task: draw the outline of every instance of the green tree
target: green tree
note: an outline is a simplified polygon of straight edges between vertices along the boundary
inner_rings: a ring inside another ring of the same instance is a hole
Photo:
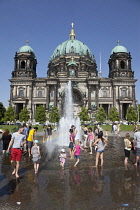
[[[5,113],[4,117],[5,121],[10,121],[11,122],[15,120],[15,111],[13,107],[12,106],[8,107],[8,108]]]
[[[24,107],[19,114],[19,119],[22,123],[22,121],[27,122],[29,119],[30,118],[29,113],[26,107]]]
[[[87,111],[86,107],[82,107],[81,110],[81,112],[79,114],[80,120],[83,121],[90,121],[90,118],[88,114],[88,109]]]
[[[119,114],[116,108],[114,107],[113,106],[109,113],[108,117],[112,122],[119,121]]]
[[[4,117],[5,111],[6,111],[5,107],[4,107],[2,102],[0,102],[0,121],[2,121]]]
[[[99,107],[95,116],[96,121],[103,123],[106,119],[106,113],[103,107]]]
[[[36,110],[35,117],[35,121],[37,122],[44,123],[46,120],[46,113],[45,109],[43,105],[39,105]]]
[[[56,123],[57,122],[58,123],[60,119],[60,115],[59,111],[57,107],[53,107],[49,115],[49,121],[52,123]]]
[[[133,122],[131,121],[136,122],[137,120],[137,114],[134,108],[135,107],[130,106],[127,111],[126,117],[128,122]]]

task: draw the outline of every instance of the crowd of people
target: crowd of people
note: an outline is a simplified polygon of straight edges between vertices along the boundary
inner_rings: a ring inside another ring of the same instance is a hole
[[[76,167],[80,160],[81,149],[82,150],[86,152],[88,151],[85,149],[89,148],[90,149],[90,153],[88,154],[92,155],[93,153],[93,146],[94,146],[96,153],[96,161],[95,166],[97,167],[99,163],[99,158],[101,161],[101,166],[103,166],[103,156],[105,148],[107,144],[108,133],[106,130],[105,135],[104,137],[103,132],[104,131],[99,131],[99,127],[95,126],[93,131],[91,127],[89,128],[88,129],[86,124],[83,129],[84,135],[84,147],[82,147],[82,143],[80,140],[79,135],[77,135],[79,132],[74,125],[72,125],[69,131],[69,149],[70,159],[74,159],[75,156],[76,160],[76,163],[75,161],[74,167]],[[66,159],[66,154],[64,149],[62,149],[60,156],[60,164],[62,167],[63,170]]]
[[[11,163],[14,168],[12,174],[18,178],[19,176],[18,171],[23,152],[28,153],[28,156],[32,158],[34,165],[35,174],[38,173],[39,161],[41,157],[40,152],[40,148],[38,145],[39,141],[35,139],[35,134],[39,128],[37,127],[31,128],[31,126],[27,127],[24,122],[23,126],[19,127],[18,131],[11,135],[8,129],[5,130],[2,135],[3,147],[3,153],[11,153]],[[101,168],[103,165],[103,158],[106,145],[107,147],[108,137],[108,130],[104,131],[100,130],[98,126],[94,126],[94,130],[90,127],[88,128],[86,124],[83,129],[83,138],[84,142],[82,143],[80,140],[80,134],[79,136],[80,130],[79,132],[73,124],[69,130],[69,149],[70,159],[76,159],[75,164],[74,162],[74,167],[76,167],[80,161],[81,150],[87,153],[89,150],[89,155],[93,155],[93,147],[96,153],[95,167],[98,167],[100,159]],[[134,124],[134,138],[132,142],[130,136],[128,132],[124,139],[124,152],[125,156],[124,163],[127,167],[130,155],[130,151],[134,149],[136,156],[136,160],[134,165],[138,165],[140,154],[140,129]],[[49,125],[48,127],[44,125],[43,128],[43,140],[49,139],[52,134],[52,127]],[[65,164],[67,156],[64,147],[59,155],[61,168],[64,169]]]
[[[3,147],[3,154],[9,154],[10,151],[11,161],[11,163],[14,169],[12,173],[14,175],[15,175],[17,179],[19,176],[18,172],[19,170],[19,166],[22,156],[23,152],[26,153],[27,153],[27,151],[30,158],[32,154],[32,159],[34,164],[35,172],[36,174],[38,171],[38,166],[39,168],[38,161],[40,157],[40,150],[38,144],[38,140],[35,140],[35,133],[37,132],[38,128],[38,127],[31,128],[31,126],[28,126],[28,128],[24,122],[23,126],[21,126],[19,127],[17,132],[15,132],[11,135],[8,129],[5,130],[2,135]]]

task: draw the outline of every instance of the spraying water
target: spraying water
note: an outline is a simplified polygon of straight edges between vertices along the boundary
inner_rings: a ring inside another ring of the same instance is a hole
[[[73,101],[72,90],[71,81],[69,81],[66,86],[65,89],[65,94],[64,105],[64,109],[63,111],[64,113],[59,122],[59,132],[58,145],[64,146],[68,146],[69,144],[69,130],[71,127],[71,125],[75,125],[78,132],[77,135],[77,137],[80,141],[80,121],[79,117],[74,118],[74,110]]]

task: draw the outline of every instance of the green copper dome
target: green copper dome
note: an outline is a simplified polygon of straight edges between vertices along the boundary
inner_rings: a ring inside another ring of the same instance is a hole
[[[87,55],[93,60],[94,58],[90,50],[85,44],[80,41],[73,39],[75,40],[70,40],[72,39],[68,40],[67,40],[62,43],[58,46],[56,48],[52,56],[51,55],[51,60],[55,59],[55,58],[60,56],[63,55],[69,54],[72,53],[82,55],[88,56]]]
[[[118,45],[112,49],[111,54],[116,53],[122,52],[127,53],[128,53],[127,49],[123,46],[119,45],[120,41],[116,42],[118,43]]]
[[[74,32],[74,28],[71,29],[70,39],[65,41],[56,47],[56,49],[55,49],[53,54],[50,59],[53,60],[58,57],[62,55],[69,55],[73,54],[83,56],[81,55],[86,56],[87,56],[91,58],[93,60],[95,60],[93,55],[92,54],[92,53],[88,47],[82,42],[75,39],[76,36]]]
[[[28,41],[26,41],[26,45],[19,48],[18,53],[31,53],[35,54],[33,49],[28,45]]]

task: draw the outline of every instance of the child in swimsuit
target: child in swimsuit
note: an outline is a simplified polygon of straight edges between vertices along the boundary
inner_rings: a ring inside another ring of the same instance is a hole
[[[60,159],[60,167],[61,165],[63,170],[64,168],[66,157],[65,149],[62,149],[59,157]]]

